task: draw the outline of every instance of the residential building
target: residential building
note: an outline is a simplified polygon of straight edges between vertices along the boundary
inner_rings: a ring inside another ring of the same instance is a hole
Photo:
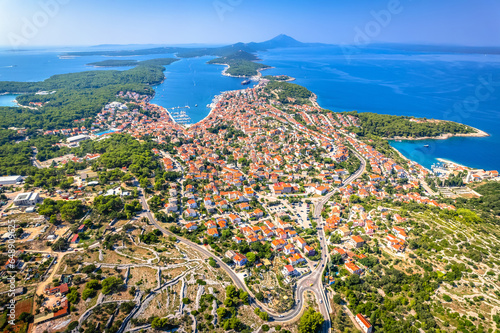
[[[295,265],[306,261],[301,254],[297,253],[294,253],[287,259],[291,265]]]
[[[233,256],[233,261],[239,266],[244,266],[247,262],[247,257],[242,254],[236,253],[234,257]]]
[[[372,333],[373,329],[373,327],[369,321],[367,320],[365,316],[359,313],[355,316],[355,319],[357,323],[358,323],[364,333]]]
[[[193,231],[197,229],[198,227],[196,223],[190,222],[191,223],[187,223],[185,226],[188,231]]]
[[[283,275],[286,276],[296,276],[298,273],[292,265],[285,265],[282,270]]]
[[[362,271],[363,270],[356,265],[350,262],[346,262],[345,264],[345,268],[352,274],[356,274],[361,275]]]
[[[44,200],[40,198],[39,193],[31,192],[25,192],[27,193],[22,193],[18,194],[14,200],[14,204],[18,206],[33,206],[42,201]]]
[[[360,236],[354,235],[356,236],[351,236],[350,242],[355,248],[359,248],[363,246],[364,245],[364,241]]]
[[[67,282],[56,287],[50,288],[45,289],[45,293],[48,295],[53,295],[59,293],[63,295],[67,293],[68,293],[69,290]]]

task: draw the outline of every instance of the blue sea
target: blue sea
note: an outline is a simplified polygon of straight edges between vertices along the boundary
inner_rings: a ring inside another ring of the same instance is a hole
[[[212,101],[214,97],[224,91],[242,89],[249,86],[254,86],[254,82],[247,86],[241,86],[242,78],[234,78],[220,75],[226,66],[220,65],[208,65],[207,62],[215,57],[198,57],[196,58],[190,58],[175,62],[166,67],[165,74],[166,78],[164,82],[155,88],[156,92],[155,98],[150,102],[168,108],[189,106],[189,109],[184,109],[191,119],[192,123],[200,121],[207,116],[210,111],[209,105]]]
[[[492,135],[484,138],[456,138],[441,140],[390,142],[406,156],[427,167],[436,162],[436,158],[442,158],[473,167],[488,169],[500,169],[500,55],[405,51],[392,48],[363,48],[345,55],[339,47],[316,47],[295,49],[277,49],[259,53],[262,62],[275,67],[262,72],[265,74],[286,74],[296,78],[295,83],[303,85],[318,95],[318,101],[322,107],[335,111],[351,110],[452,120],[476,127]],[[193,122],[203,119],[209,112],[207,106],[216,94],[228,90],[241,89],[241,79],[222,76],[223,66],[205,64],[212,57],[201,57],[181,60],[165,67],[166,80],[155,88],[156,94],[153,102],[168,108],[189,105],[187,111]],[[69,49],[45,49],[13,52],[0,50],[0,80],[27,81],[37,81],[45,79],[52,75],[97,69],[84,64],[97,61],[116,58],[99,56],[66,58],[58,57]],[[118,59],[145,60],[169,55],[126,56]],[[0,95],[0,105],[12,106],[12,97]],[[120,67],[112,69],[124,70],[130,67]],[[111,68],[97,68],[102,71]]]
[[[18,105],[17,104],[15,100],[15,98],[20,95],[11,94],[8,94],[4,95],[0,95],[0,106],[10,106],[14,107]]]
[[[345,55],[339,47],[312,48],[271,50],[259,53],[262,63],[276,67],[263,72],[263,74],[285,74],[296,78],[295,83],[303,85],[318,95],[318,102],[322,107],[335,111],[353,111],[423,117],[456,121],[478,128],[490,134],[490,137],[474,138],[453,138],[445,140],[427,140],[392,142],[390,144],[407,157],[429,168],[436,162],[436,158],[441,158],[469,166],[486,169],[500,169],[500,55],[485,54],[435,53],[410,52],[385,48],[360,49],[356,52]]]
[[[152,102],[167,108],[190,106],[190,109],[184,109],[189,115],[193,123],[201,120],[207,116],[210,111],[208,106],[216,95],[224,91],[240,89],[245,88],[240,84],[244,79],[228,77],[221,74],[225,67],[221,65],[209,65],[205,63],[215,57],[196,57],[198,58],[183,59],[166,66],[166,80],[161,84],[155,87],[156,94]],[[113,59],[127,60],[131,59],[139,61],[163,57],[176,57],[170,54],[117,57],[98,56],[76,57],[60,57],[60,55],[71,50],[61,50],[47,49],[49,50],[11,51],[0,51],[0,81],[40,81],[48,78],[53,75],[93,70],[125,70],[133,67],[93,67],[85,64],[104,60]],[[14,106],[10,97],[0,96],[0,106]],[[93,48],[77,50],[94,50]],[[247,86],[254,86],[254,82]]]

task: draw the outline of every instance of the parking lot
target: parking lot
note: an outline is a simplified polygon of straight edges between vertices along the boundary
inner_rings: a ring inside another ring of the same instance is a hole
[[[280,205],[270,206],[267,208],[270,213],[286,213],[289,209],[285,206],[281,204]]]
[[[302,202],[298,202],[300,203],[295,203],[290,205],[294,208],[295,214],[295,216],[298,220],[299,224],[300,224],[305,228],[312,228],[311,221],[308,220],[308,215],[309,211],[306,203]]]

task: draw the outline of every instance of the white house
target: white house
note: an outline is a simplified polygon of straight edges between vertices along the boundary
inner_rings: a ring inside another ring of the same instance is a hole
[[[18,206],[33,206],[42,201],[44,200],[40,198],[39,193],[32,192],[28,192],[26,193],[22,193],[18,194],[14,200],[14,204]]]

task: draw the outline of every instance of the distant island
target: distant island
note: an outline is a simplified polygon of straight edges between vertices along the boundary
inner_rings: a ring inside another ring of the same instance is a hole
[[[239,43],[218,47],[168,47],[162,47],[134,50],[118,50],[96,51],[69,52],[62,55],[65,56],[132,56],[158,54],[175,54],[180,58],[190,58],[210,55],[222,57],[230,55],[239,51],[244,51],[250,53],[278,48],[301,47],[319,46],[327,44],[313,43],[302,43],[289,36],[281,34],[272,39],[263,42]]]
[[[128,67],[135,66],[139,63],[138,62],[137,60],[106,60],[102,61],[94,62],[86,64],[87,66],[102,67]]]
[[[226,46],[209,48],[163,47],[135,50],[96,51],[78,52],[69,52],[61,56],[131,56],[157,54],[174,54],[179,58],[189,58],[205,56],[215,56],[218,57],[207,62],[210,64],[219,64],[228,66],[223,72],[224,75],[236,77],[249,77],[258,75],[259,71],[271,67],[267,65],[255,62],[259,58],[253,53],[278,48],[303,47],[317,46],[326,44],[312,43],[302,43],[287,35],[279,35],[272,39],[264,42],[238,43]],[[142,63],[131,60],[105,60],[105,61],[90,63],[91,66],[106,67],[133,66]]]
[[[105,60],[97,62],[88,63],[87,66],[102,67],[133,67],[139,65],[152,65],[165,66],[170,64],[176,61],[181,60],[176,58],[158,58],[154,59],[142,61],[134,60],[118,60],[114,59],[110,60]]]

